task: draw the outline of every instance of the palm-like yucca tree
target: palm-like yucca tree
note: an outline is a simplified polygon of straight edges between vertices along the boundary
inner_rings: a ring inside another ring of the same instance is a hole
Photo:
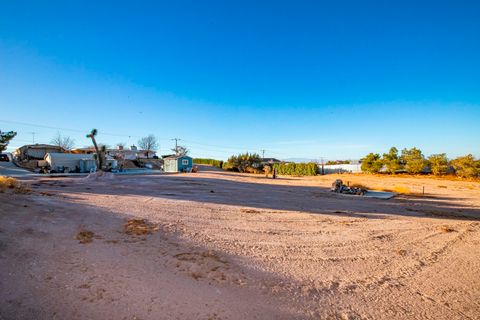
[[[91,133],[86,135],[87,138],[91,138],[95,149],[96,151],[96,156],[95,158],[98,170],[101,170],[103,165],[103,161],[102,160],[103,158],[100,153],[101,153],[98,147],[95,137],[96,136],[98,132],[97,129],[92,129]]]

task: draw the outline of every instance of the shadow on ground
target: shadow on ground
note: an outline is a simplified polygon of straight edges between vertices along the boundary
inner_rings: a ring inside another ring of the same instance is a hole
[[[68,181],[55,181],[49,180],[41,181],[36,186],[60,192],[66,197],[78,193],[87,193],[122,196],[122,195],[152,197],[246,207],[270,210],[297,211],[315,214],[334,215],[369,218],[374,219],[383,218],[388,215],[474,220],[480,219],[480,209],[462,204],[462,198],[453,198],[429,195],[422,197],[401,196],[388,200],[375,199],[352,195],[334,194],[326,187],[321,187],[286,185],[277,184],[281,179],[272,184],[265,181],[272,181],[262,177],[262,183],[256,183],[227,179],[223,176],[231,174],[210,172],[214,177],[203,177],[190,174],[146,176],[129,176],[117,177],[112,181],[90,182],[78,179],[72,179]],[[238,177],[243,178],[237,174],[232,174]]]

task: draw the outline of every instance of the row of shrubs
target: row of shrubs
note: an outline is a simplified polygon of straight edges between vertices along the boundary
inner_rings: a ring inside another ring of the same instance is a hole
[[[193,161],[193,163],[197,164],[201,164],[210,165],[220,168],[222,168],[224,163],[223,161],[214,159],[204,158],[194,158]]]
[[[471,178],[480,176],[480,160],[476,159],[471,155],[462,156],[455,159],[448,159],[445,153],[439,154],[433,154],[427,158],[423,155],[422,151],[416,148],[403,149],[400,155],[397,148],[392,147],[389,152],[382,155],[373,153],[368,154],[362,161],[361,168],[363,172],[371,173],[386,172],[392,174],[403,172],[411,174],[427,173],[431,173],[435,175],[439,175],[454,174],[460,177]]]
[[[259,155],[255,153],[243,153],[245,154],[234,155],[230,157],[223,167],[224,169],[238,172],[259,173],[269,172],[272,171],[262,166],[262,161]],[[272,165],[274,170],[275,168],[276,173],[281,175],[312,176],[318,174],[318,166],[314,163],[280,163]]]
[[[319,174],[318,166],[317,164],[312,162],[313,163],[282,163],[274,164],[274,168],[277,174],[283,175],[306,176],[313,176]]]

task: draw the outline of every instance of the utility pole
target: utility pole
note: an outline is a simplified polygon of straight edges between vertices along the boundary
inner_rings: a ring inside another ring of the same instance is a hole
[[[35,136],[36,132],[30,132],[32,135],[32,139],[34,145],[35,143]]]
[[[264,149],[259,150],[262,151],[262,159],[266,158],[265,157],[265,151],[267,150]]]
[[[175,152],[178,153],[178,141],[182,140],[178,138],[174,138],[170,140],[174,141],[173,140],[175,141]]]

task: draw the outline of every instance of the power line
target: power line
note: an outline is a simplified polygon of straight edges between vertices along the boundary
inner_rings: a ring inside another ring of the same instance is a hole
[[[51,126],[42,125],[16,121],[4,120],[0,119],[0,122],[28,126],[42,128],[56,130],[75,132],[86,134],[91,130],[83,130],[67,128]],[[142,138],[139,136],[132,135],[126,134],[112,133],[106,132],[101,132],[102,135],[113,136],[123,137],[134,138]],[[162,139],[160,140],[164,140],[166,139]]]
[[[233,147],[229,146],[214,145],[190,140],[185,140],[178,138],[168,139],[164,139],[160,138],[156,140],[164,141],[168,140],[175,141],[175,148],[178,149],[178,141],[183,141],[189,144],[211,147],[217,149],[215,150],[200,148],[193,146],[191,146],[195,148],[217,152],[241,152],[241,150],[253,151],[257,151],[261,152],[264,158],[266,150],[270,153],[276,154],[280,156],[289,156],[288,154],[276,151],[271,150],[261,149],[258,147],[248,147],[248,148],[240,146]],[[85,134],[90,130],[84,130],[42,125],[24,122],[5,120],[0,119],[0,122],[20,125],[56,130],[67,131],[81,133]],[[101,132],[102,135],[110,136],[134,138],[142,138],[140,136],[125,134],[105,132]],[[33,140],[35,144],[35,136],[34,136],[37,132],[34,133],[30,132],[33,136]],[[19,142],[21,140],[15,139]]]

